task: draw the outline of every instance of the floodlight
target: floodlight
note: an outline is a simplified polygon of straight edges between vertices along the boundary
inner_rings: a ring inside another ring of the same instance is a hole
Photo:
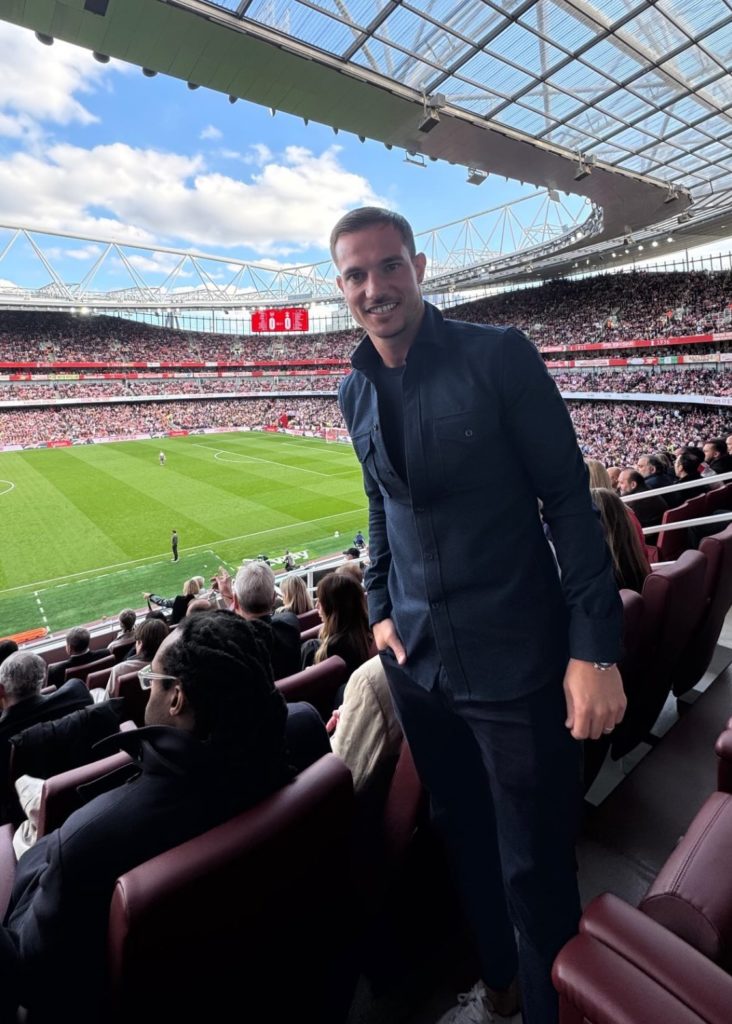
[[[426,107],[425,112],[418,124],[418,130],[424,133],[428,133],[434,129],[439,124],[440,120],[439,113],[435,107]]]

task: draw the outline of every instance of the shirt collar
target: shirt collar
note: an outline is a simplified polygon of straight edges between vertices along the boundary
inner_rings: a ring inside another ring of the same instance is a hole
[[[417,334],[407,356],[407,363],[419,363],[427,353],[426,349],[431,345],[445,346],[446,342],[441,328],[444,321],[442,313],[431,303],[424,301],[425,312]],[[362,372],[369,378],[373,378],[381,361],[380,357],[369,336],[365,334],[351,357],[351,364],[353,368]]]

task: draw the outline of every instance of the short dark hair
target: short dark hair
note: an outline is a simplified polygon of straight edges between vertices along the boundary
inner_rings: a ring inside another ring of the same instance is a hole
[[[628,481],[636,484],[636,488],[639,490],[644,490],[648,489],[645,479],[641,473],[633,469],[628,469],[624,471],[628,473]]]
[[[391,226],[398,231],[411,257],[416,256],[416,245],[413,231],[408,221],[401,215],[393,211],[377,207],[363,207],[350,211],[341,217],[332,230],[330,237],[330,251],[334,262],[336,244],[341,235],[357,232],[372,226]]]
[[[151,661],[165,638],[170,632],[167,624],[164,620],[149,618],[138,624],[135,630],[135,640],[141,644],[141,655]]]
[[[677,460],[681,468],[686,475],[699,475],[700,461],[696,456],[689,451],[683,451],[678,455]]]
[[[69,651],[73,654],[77,654],[85,652],[89,646],[91,638],[89,630],[84,627],[76,627],[69,630],[66,637],[66,641]]]
[[[0,641],[0,664],[8,657],[19,650],[18,644],[13,639],[4,639]]]
[[[721,438],[711,438],[704,443],[713,446],[716,451],[722,455],[727,454],[726,441]]]
[[[270,658],[271,630],[266,624],[246,621],[233,612],[213,611],[184,618],[176,630],[176,639],[161,653],[163,672],[178,679],[195,716],[195,734],[208,744],[213,755],[218,758],[233,803],[231,810],[250,804],[291,778],[285,746],[286,703],[274,684]]]
[[[119,622],[123,629],[128,632],[132,630],[135,624],[137,617],[136,612],[131,609],[124,609],[119,614]]]

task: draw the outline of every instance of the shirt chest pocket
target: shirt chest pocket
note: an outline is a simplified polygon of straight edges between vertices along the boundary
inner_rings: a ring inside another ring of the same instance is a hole
[[[487,483],[487,468],[489,461],[487,446],[496,442],[498,435],[498,423],[491,425],[486,416],[473,410],[434,419],[433,424],[433,435],[435,462],[441,472],[440,487],[449,492],[471,490]]]
[[[384,465],[379,466],[386,461],[378,456],[378,452],[370,431],[351,436],[351,441],[358,460],[376,482],[384,496],[391,497],[391,489],[385,479],[388,474]]]

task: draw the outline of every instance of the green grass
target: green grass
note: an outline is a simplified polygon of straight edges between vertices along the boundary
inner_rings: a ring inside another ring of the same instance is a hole
[[[360,471],[350,446],[266,433],[239,433],[0,453],[0,636],[44,625],[51,631],[117,614],[124,606],[143,606],[143,590],[173,597],[190,575],[211,575],[221,563],[233,569],[244,559],[267,553],[271,560],[281,556],[286,548],[301,554],[300,561],[337,550],[368,524]],[[168,538],[175,527],[180,536],[179,563],[172,563]],[[161,448],[168,462],[162,469],[157,461]]]

